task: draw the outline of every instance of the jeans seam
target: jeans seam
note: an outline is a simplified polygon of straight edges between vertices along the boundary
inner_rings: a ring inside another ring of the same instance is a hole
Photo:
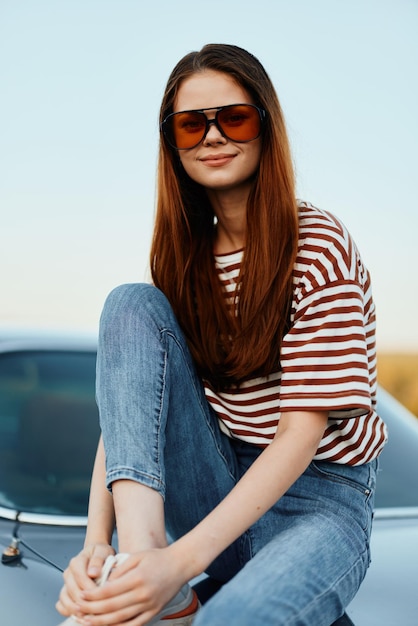
[[[160,493],[162,493],[164,488],[164,483],[157,477],[145,472],[140,471],[135,468],[128,466],[119,466],[107,472],[106,479],[107,483],[110,484],[115,481],[125,479],[134,480],[139,483],[148,486],[155,485]]]
[[[364,484],[356,481],[356,480],[335,474],[319,467],[316,461],[312,461],[311,466],[315,473],[320,476],[324,479],[337,484],[344,484],[355,489],[364,495],[369,497],[372,490],[370,484],[371,481],[370,476],[370,469],[369,472],[369,476],[367,482],[367,486]]]
[[[161,439],[162,417],[164,402],[164,398],[166,390],[166,382],[167,360],[167,349],[163,345],[164,351],[164,357],[163,361],[162,374],[161,387],[159,399],[159,406],[157,418],[156,441],[155,440],[157,465],[158,469],[162,467],[161,461],[161,457],[165,457],[161,450]],[[160,480],[162,487],[162,491],[165,497],[166,486],[165,481],[161,478],[161,468],[160,470]]]
[[[242,567],[250,560],[254,557],[253,549],[253,545],[251,528],[244,532],[240,539],[239,550],[239,556]],[[245,546],[246,542],[248,545],[248,555],[245,554]]]
[[[231,478],[235,483],[240,478],[232,472],[230,465],[222,449],[218,444],[218,441],[215,434],[212,422],[207,419],[205,407],[202,404],[200,390],[196,388],[195,373],[190,370],[189,363],[184,352],[182,345],[173,331],[167,328],[163,328],[159,330],[161,334],[165,334],[170,337],[174,341],[182,356],[183,363],[187,369],[191,383],[192,381],[195,396],[199,403],[200,408],[204,417],[208,428],[212,436],[216,450],[223,461]],[[208,411],[212,410],[207,400]]]

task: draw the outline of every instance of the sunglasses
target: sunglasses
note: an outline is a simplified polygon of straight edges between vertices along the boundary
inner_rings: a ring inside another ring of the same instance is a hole
[[[251,141],[259,137],[266,115],[266,111],[252,104],[235,104],[206,110],[216,110],[214,119],[208,119],[203,109],[177,112],[169,115],[162,122],[161,129],[169,145],[177,150],[184,150],[193,148],[203,141],[207,134],[211,124],[215,124],[216,128],[225,138],[235,142],[243,143]]]

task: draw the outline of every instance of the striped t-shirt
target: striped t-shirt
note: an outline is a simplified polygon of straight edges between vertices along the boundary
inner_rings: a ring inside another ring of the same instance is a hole
[[[328,424],[314,459],[356,465],[366,463],[377,457],[383,447],[387,437],[385,424],[376,413],[376,384],[375,311],[368,272],[348,231],[332,214],[320,210],[307,203],[299,203],[299,240],[298,253],[293,273],[293,295],[289,332],[283,337],[280,367],[269,376],[250,379],[241,384],[239,388],[217,393],[205,382],[206,397],[218,416],[220,427],[228,435],[262,447],[267,446],[274,437],[281,412],[297,410],[304,411],[329,411]],[[214,257],[219,276],[231,305],[233,305],[243,250]]]

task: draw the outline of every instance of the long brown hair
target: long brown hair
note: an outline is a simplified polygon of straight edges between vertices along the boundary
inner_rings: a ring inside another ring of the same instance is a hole
[[[221,44],[208,44],[201,51],[189,53],[175,67],[169,78],[160,110],[160,124],[171,111],[181,82],[198,71],[213,70],[228,74],[251,95],[255,104],[266,110],[260,162],[247,203],[247,224],[245,248],[239,281],[239,298],[236,317],[228,309],[214,263],[213,252],[215,216],[204,189],[190,178],[182,168],[177,154],[161,136],[159,154],[156,216],[151,254],[151,270],[154,283],[167,297],[185,334],[199,373],[217,389],[222,389],[256,375],[266,375],[279,369],[280,347],[286,328],[291,298],[292,271],[297,252],[298,222],[292,161],[283,115],[274,87],[260,62],[251,54],[236,46]]]

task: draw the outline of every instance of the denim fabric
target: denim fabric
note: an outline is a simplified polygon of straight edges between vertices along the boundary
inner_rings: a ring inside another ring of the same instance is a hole
[[[137,481],[159,491],[164,498],[168,533],[173,538],[178,538],[192,528],[220,502],[262,451],[253,445],[231,439],[220,431],[216,417],[205,397],[201,381],[197,375],[185,340],[167,299],[159,290],[149,284],[130,284],[116,288],[108,297],[101,318],[97,368],[97,397],[106,456],[107,484],[122,478]],[[273,507],[209,566],[208,572],[212,577],[227,584],[202,608],[194,622],[195,626],[269,626],[328,626],[341,615],[359,587],[369,564],[369,544],[376,473],[376,462],[355,467],[315,461]]]

